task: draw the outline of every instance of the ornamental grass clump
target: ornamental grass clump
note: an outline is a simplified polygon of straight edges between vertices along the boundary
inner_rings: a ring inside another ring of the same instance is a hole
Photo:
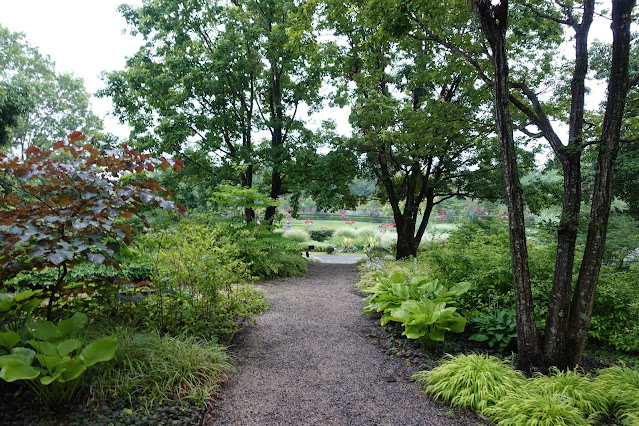
[[[606,415],[609,407],[609,400],[605,390],[593,382],[590,376],[585,374],[579,367],[574,370],[562,371],[554,367],[549,370],[550,375],[537,374],[529,384],[528,389],[538,394],[550,396],[558,396],[580,410],[589,419],[593,420]]]
[[[495,357],[481,354],[469,354],[471,355],[446,356],[446,361],[431,371],[421,371],[413,376],[413,380],[424,388],[426,393],[438,399],[449,401],[452,407],[469,408],[482,413],[490,406],[496,403],[510,393],[517,392],[527,384],[523,374],[512,369],[508,363]]]
[[[226,374],[233,370],[228,352],[223,346],[187,336],[177,336],[161,335],[156,332],[139,333],[134,329],[126,327],[106,327],[105,331],[116,334],[120,345],[110,365],[95,368],[86,384],[91,390],[92,395],[97,399],[114,398],[132,399],[143,398],[158,401],[186,399],[204,401],[219,391],[220,383],[226,379]]]
[[[607,393],[610,404],[611,412],[625,425],[639,426],[639,371],[635,370],[624,365],[620,366],[616,366],[600,370],[598,375],[593,381],[599,389]]]
[[[515,393],[511,393],[503,397],[494,405],[487,407],[482,413],[500,426],[585,426],[590,424],[584,417],[582,412],[570,402],[568,398],[557,395],[541,395],[524,388]]]
[[[284,232],[283,235],[284,237],[299,243],[303,243],[311,241],[311,237],[307,231],[300,229],[291,229],[291,230]]]

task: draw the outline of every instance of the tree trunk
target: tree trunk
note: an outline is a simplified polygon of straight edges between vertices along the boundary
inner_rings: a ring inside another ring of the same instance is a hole
[[[411,214],[409,209],[405,208],[404,212],[400,221],[395,219],[397,226],[397,244],[396,259],[399,260],[417,256],[418,244],[416,243],[415,236],[416,223]]]
[[[506,49],[506,37],[508,10],[508,0],[503,0],[494,7],[490,0],[475,0],[482,30],[491,47],[493,64],[495,71],[494,92],[496,123],[505,182],[509,215],[509,227],[511,259],[514,279],[519,361],[519,368],[526,371],[533,371],[544,369],[536,327],[530,280],[524,220],[523,194],[518,171],[512,124],[509,108],[509,72]]]
[[[581,154],[583,138],[585,87],[585,80],[588,70],[588,36],[594,13],[594,0],[584,1],[584,10],[580,25],[575,25],[575,66],[571,83],[571,98],[568,147],[559,149],[556,154],[562,165],[564,178],[563,187],[563,203],[557,235],[557,248],[552,290],[550,294],[544,340],[544,356],[547,365],[553,365],[563,369],[568,367],[566,340],[568,330],[573,271],[579,223],[578,219],[580,211],[582,182],[581,175]]]
[[[611,27],[613,32],[612,63],[608,86],[608,96],[599,149],[593,193],[589,226],[584,254],[571,306],[567,343],[569,363],[572,367],[580,362],[590,326],[595,293],[604,251],[611,200],[611,190],[614,167],[619,147],[620,132],[628,89],[628,71],[631,34],[630,27],[635,0],[613,0],[612,19]]]

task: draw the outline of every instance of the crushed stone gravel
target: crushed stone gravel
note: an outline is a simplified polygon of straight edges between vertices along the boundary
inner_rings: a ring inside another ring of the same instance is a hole
[[[208,424],[225,425],[481,425],[483,420],[469,412],[450,409],[449,405],[427,398],[409,378],[418,370],[401,358],[387,356],[374,339],[382,332],[377,321],[362,314],[363,298],[354,287],[358,273],[356,265],[311,263],[306,277],[275,280],[260,284],[271,303],[271,308],[236,336],[233,343],[237,369],[223,389],[223,396],[211,414]]]

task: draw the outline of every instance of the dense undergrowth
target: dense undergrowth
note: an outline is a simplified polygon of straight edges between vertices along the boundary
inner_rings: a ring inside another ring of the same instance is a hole
[[[637,425],[639,413],[639,349],[637,339],[639,328],[639,266],[619,263],[619,254],[625,250],[615,250],[615,244],[626,242],[612,238],[608,247],[593,311],[593,323],[583,363],[587,370],[563,371],[551,369],[548,375],[537,374],[528,378],[510,367],[516,363],[516,327],[506,224],[493,220],[462,224],[445,240],[431,241],[416,259],[398,261],[376,258],[367,260],[362,266],[358,288],[366,295],[365,314],[378,312],[391,337],[386,354],[403,356],[424,369],[413,378],[432,396],[450,402],[452,406],[475,410],[501,425],[557,425],[604,424]],[[552,278],[555,249],[546,230],[538,228],[529,242],[536,314],[542,330],[547,295]],[[415,327],[431,332],[438,328],[447,333],[435,333],[437,346],[428,348],[402,343],[399,334],[410,339],[422,339]],[[453,314],[464,318],[465,326],[451,327],[449,321]],[[449,291],[462,285],[465,291]],[[420,310],[405,308],[420,305]]]
[[[54,327],[74,312],[84,312],[91,320],[86,329],[72,337],[80,342],[87,342],[107,336],[117,339],[118,347],[111,360],[90,367],[90,374],[82,374],[74,382],[75,395],[73,404],[53,401],[42,411],[41,401],[24,386],[25,380],[8,382],[0,380],[0,424],[48,424],[58,422],[69,424],[134,424],[197,423],[206,414],[211,398],[217,394],[220,384],[233,369],[230,353],[225,346],[244,323],[268,307],[268,301],[250,282],[285,276],[300,276],[306,272],[306,262],[300,255],[300,245],[261,226],[247,226],[202,214],[180,219],[156,213],[154,227],[136,237],[135,243],[116,254],[121,267],[98,265],[85,261],[70,269],[64,288],[60,290],[50,326]],[[4,282],[2,302],[11,303],[11,309],[0,310],[0,324],[5,333],[15,329],[27,346],[30,336],[22,332],[34,319],[46,317],[46,306],[39,303],[28,304],[32,293],[37,294],[56,284],[58,271],[53,267],[40,270],[24,270]],[[0,355],[11,352],[12,348],[0,332]],[[25,408],[19,400],[32,400],[31,409]],[[46,361],[37,353],[31,365]],[[27,300],[16,300],[27,294]],[[35,353],[43,349],[34,346]]]

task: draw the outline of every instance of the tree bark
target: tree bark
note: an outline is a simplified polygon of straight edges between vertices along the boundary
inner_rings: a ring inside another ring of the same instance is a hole
[[[583,137],[585,86],[585,80],[588,69],[588,36],[594,13],[594,0],[584,1],[584,11],[580,25],[575,23],[575,66],[571,83],[571,100],[568,147],[555,151],[562,166],[564,178],[563,187],[563,202],[557,235],[557,246],[552,290],[549,297],[548,312],[544,336],[544,356],[547,364],[564,369],[568,367],[566,340],[568,330],[573,271],[579,223],[578,219],[581,205],[581,157]]]
[[[629,84],[628,71],[631,34],[630,27],[635,0],[613,0],[612,17],[612,29],[613,37],[611,71],[608,86],[608,95],[597,162],[590,217],[585,250],[571,305],[567,342],[568,357],[570,366],[576,365],[581,359],[590,326],[596,287],[603,258],[611,201],[611,190],[614,167],[619,148],[620,132]]]
[[[490,0],[475,0],[480,20],[482,31],[490,44],[495,75],[494,86],[495,115],[508,204],[511,260],[514,278],[515,302],[517,321],[518,351],[519,355],[518,368],[527,371],[544,369],[536,326],[530,281],[524,217],[523,192],[519,177],[511,116],[509,109],[509,70],[506,49],[506,36],[508,13],[508,1],[504,0],[493,6]]]

